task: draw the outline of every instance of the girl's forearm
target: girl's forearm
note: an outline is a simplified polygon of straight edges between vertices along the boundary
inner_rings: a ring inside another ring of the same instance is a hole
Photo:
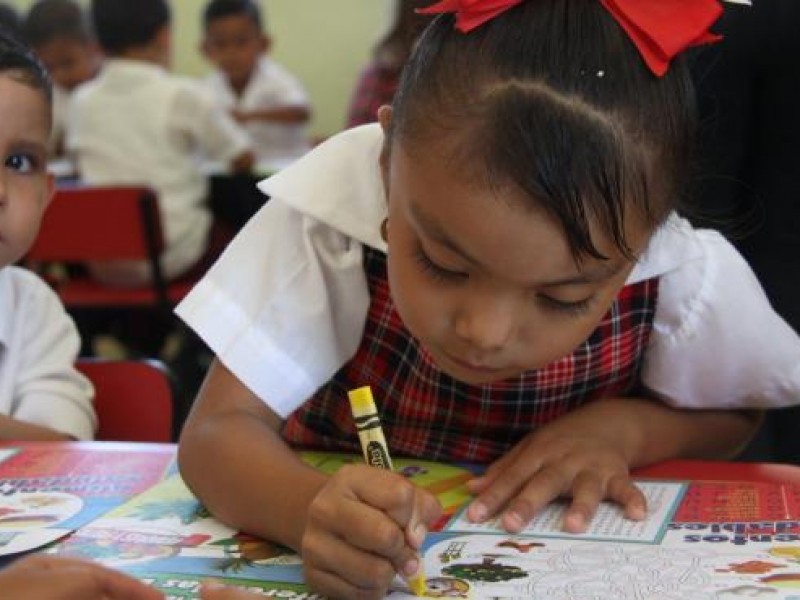
[[[304,464],[267,425],[250,415],[232,412],[215,418],[184,431],[181,440],[179,455],[181,472],[188,486],[202,501],[212,514],[230,526],[263,538],[269,539],[299,550],[309,504],[328,477]]]
[[[672,458],[696,458],[721,459],[734,457],[743,449],[756,431],[761,421],[761,413],[757,411],[675,409],[657,401],[641,398],[614,398],[591,403],[563,417],[555,424],[555,429],[578,435],[582,433],[604,436],[618,446],[632,468]]]

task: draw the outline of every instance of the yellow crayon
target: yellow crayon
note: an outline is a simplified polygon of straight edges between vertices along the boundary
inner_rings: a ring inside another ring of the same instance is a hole
[[[393,470],[392,462],[370,386],[365,386],[347,392],[351,408],[365,461],[369,465],[388,470]],[[421,558],[419,560],[419,569],[416,575],[407,578],[406,582],[414,595],[423,597],[426,593],[426,582]]]

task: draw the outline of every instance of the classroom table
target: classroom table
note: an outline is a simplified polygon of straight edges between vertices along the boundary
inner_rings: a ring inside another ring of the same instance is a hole
[[[726,480],[795,483],[800,484],[800,466],[786,464],[676,459],[634,470],[634,475],[638,477],[695,480]],[[176,444],[151,444],[116,442],[16,442],[0,441],[0,449],[15,448],[50,448],[68,451],[117,452],[122,456],[126,453],[149,453],[174,455],[177,449]]]
[[[39,486],[50,486],[49,496],[81,495],[84,503],[77,514],[59,515],[63,520],[45,525],[58,534],[56,550],[77,551],[79,555],[113,560],[109,564],[129,572],[167,593],[177,589],[194,594],[201,580],[211,576],[235,585],[244,585],[267,596],[287,598],[319,598],[304,592],[301,567],[289,550],[213,524],[199,527],[197,522],[210,519],[176,476],[176,445],[104,442],[0,442],[0,494],[13,497],[16,492],[31,492]],[[790,529],[771,532],[777,541],[797,535],[800,494],[800,467],[788,465],[686,460],[672,460],[635,471],[635,477],[720,482],[755,482],[754,486],[778,484],[793,494],[792,514],[781,516],[779,526]],[[770,522],[754,521],[751,526],[757,530],[733,533],[725,527],[708,533],[709,543],[734,536],[762,536]],[[691,536],[700,538],[705,524],[682,520]],[[180,518],[181,525],[165,527],[158,520],[170,515]],[[133,517],[139,519],[144,529],[118,529]],[[14,514],[0,512],[0,551],[4,541],[4,519]],[[38,516],[56,504],[39,501],[36,505]],[[647,555],[647,545],[630,544],[632,556],[641,549]],[[268,566],[260,561],[266,557],[278,561]],[[649,566],[643,571],[648,577],[655,572]],[[710,487],[722,489],[726,483],[713,483]],[[397,458],[402,473],[411,477]],[[194,598],[193,594],[167,597]]]

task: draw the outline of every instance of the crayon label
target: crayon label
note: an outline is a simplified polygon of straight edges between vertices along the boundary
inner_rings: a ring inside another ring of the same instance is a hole
[[[391,461],[383,445],[375,441],[371,441],[367,443],[366,452],[366,458],[369,465],[389,470],[392,469]]]

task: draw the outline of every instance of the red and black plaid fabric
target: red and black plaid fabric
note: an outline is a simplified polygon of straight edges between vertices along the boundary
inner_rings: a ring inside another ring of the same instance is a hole
[[[440,371],[403,325],[390,298],[386,273],[386,258],[383,253],[365,247],[365,265],[371,297],[371,303],[361,344],[353,358],[306,403],[291,415],[284,429],[284,437],[292,444],[356,452],[360,451],[347,397],[347,390],[370,384],[376,399],[389,446],[395,454],[447,461],[488,462],[500,456],[529,432],[588,402],[599,398],[629,394],[637,387],[642,359],[652,326],[657,298],[658,279],[651,279],[624,287],[603,320],[589,338],[571,354],[541,369],[527,372],[516,378],[482,386],[464,384]]]

